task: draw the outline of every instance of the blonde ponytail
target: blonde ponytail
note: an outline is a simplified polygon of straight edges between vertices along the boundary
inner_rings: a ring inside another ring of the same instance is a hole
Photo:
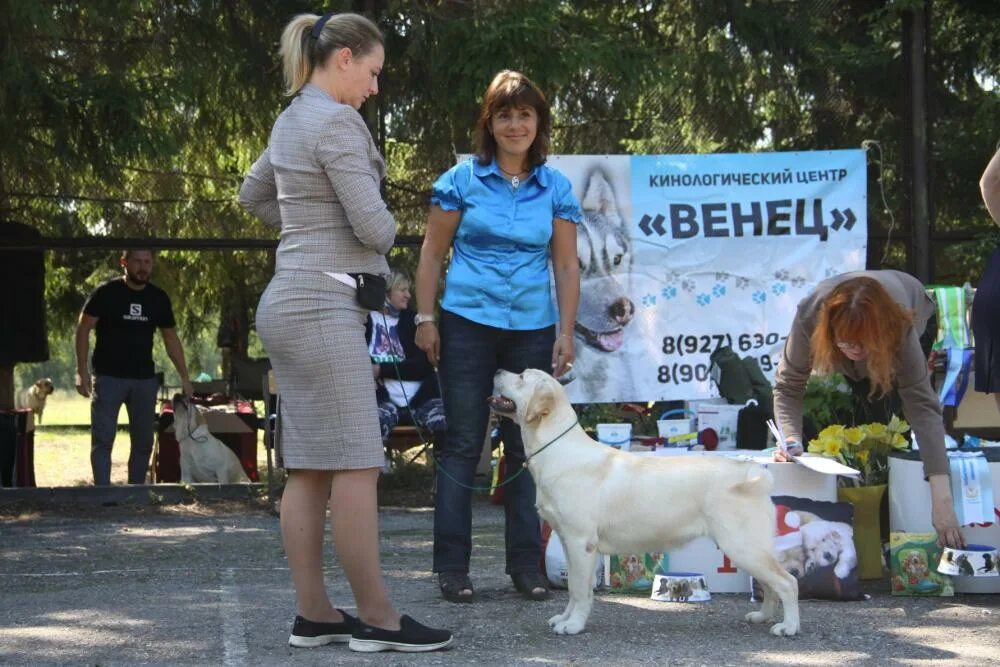
[[[294,17],[283,30],[280,41],[280,50],[286,87],[285,95],[293,96],[308,82],[315,64],[325,62],[331,53],[342,48],[350,48],[355,57],[362,57],[371,51],[376,44],[384,46],[384,38],[376,25],[364,16],[351,13],[339,13],[331,16],[322,27],[318,38],[312,39],[311,32],[322,17],[312,14],[301,14]]]
[[[291,96],[296,94],[303,87],[310,77],[312,66],[308,52],[309,46],[308,34],[320,17],[312,14],[301,14],[296,16],[287,24],[282,33],[280,41],[280,54],[283,66],[285,85],[285,94]]]

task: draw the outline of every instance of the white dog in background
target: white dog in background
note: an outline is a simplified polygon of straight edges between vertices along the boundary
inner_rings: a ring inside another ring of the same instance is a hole
[[[181,454],[181,482],[186,483],[218,483],[222,484],[249,483],[249,479],[235,453],[228,447],[209,432],[203,415],[197,406],[193,405],[185,395],[179,394],[173,398],[174,427]]]
[[[803,524],[800,529],[803,541],[804,563],[805,572],[835,564],[834,573],[839,579],[845,579],[857,565],[857,555],[853,540],[853,528],[849,524],[823,520],[814,520]]]
[[[42,417],[45,407],[47,399],[54,391],[54,385],[50,378],[43,378],[38,380],[30,386],[17,393],[15,403],[15,407],[19,409],[30,409],[37,418],[38,423],[42,423]]]
[[[785,617],[770,628],[773,635],[795,635],[799,630],[798,581],[781,567],[773,554],[775,509],[770,497],[773,481],[769,472],[757,464],[716,457],[640,457],[594,442],[582,429],[560,383],[542,371],[530,369],[519,375],[503,371],[496,373],[491,406],[494,411],[515,420],[521,428],[530,471],[536,483],[538,512],[561,537],[567,559],[569,602],[564,612],[549,619],[550,626],[559,634],[576,634],[583,630],[593,605],[592,579],[598,553],[647,553],[678,546],[700,536],[711,536],[736,566],[745,570],[763,585],[762,609],[745,615],[750,622],[778,621],[782,605]]]

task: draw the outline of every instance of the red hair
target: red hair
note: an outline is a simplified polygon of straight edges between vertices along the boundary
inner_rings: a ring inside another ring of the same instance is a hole
[[[907,331],[913,325],[913,313],[896,302],[878,281],[869,277],[859,277],[846,280],[835,287],[822,303],[816,325],[811,338],[812,366],[820,373],[831,373],[845,358],[837,343],[849,343],[862,345],[867,354],[867,366],[872,387],[871,396],[886,394],[892,389],[896,373],[895,360]]]

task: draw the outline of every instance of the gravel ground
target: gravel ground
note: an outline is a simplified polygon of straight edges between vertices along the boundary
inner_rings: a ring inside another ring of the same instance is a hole
[[[333,664],[448,664],[663,665],[824,664],[977,665],[1000,664],[1000,595],[972,595],[941,599],[893,598],[879,582],[868,588],[873,598],[864,602],[802,602],[802,635],[792,638],[772,638],[764,626],[752,626],[741,619],[752,606],[746,596],[716,594],[709,603],[665,603],[634,596],[600,593],[586,632],[574,637],[555,636],[545,620],[564,608],[567,593],[559,590],[548,603],[522,601],[503,574],[503,509],[478,501],[475,509],[473,571],[479,602],[469,605],[452,605],[440,599],[430,569],[432,513],[428,510],[386,509],[382,516],[383,562],[397,606],[425,623],[451,628],[457,637],[453,650],[428,654],[358,654],[340,646],[293,650],[285,644],[293,615],[293,600],[276,518],[258,505],[238,502],[187,506],[0,507],[0,664],[308,665]],[[332,555],[326,575],[334,603],[352,610],[352,597]]]

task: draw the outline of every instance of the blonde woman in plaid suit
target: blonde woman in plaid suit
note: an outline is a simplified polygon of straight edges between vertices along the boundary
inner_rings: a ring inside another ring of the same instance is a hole
[[[357,109],[378,90],[378,77],[384,62],[383,36],[375,25],[357,14],[301,15],[295,17],[283,30],[281,51],[288,94],[296,96],[274,124],[268,146],[248,173],[240,192],[240,203],[258,218],[281,229],[274,275],[258,306],[256,325],[272,363],[282,401],[282,458],[289,475],[282,502],[281,528],[299,608],[288,643],[302,648],[343,641],[356,651],[426,651],[447,647],[453,641],[449,631],[431,629],[396,611],[387,592],[380,566],[376,484],[383,458],[372,373],[364,335],[367,311],[357,304],[347,273],[388,273],[385,257],[395,239],[395,223],[379,193],[385,166]],[[334,608],[327,594],[323,573],[324,516],[329,503],[335,548],[356,600],[359,619]]]

